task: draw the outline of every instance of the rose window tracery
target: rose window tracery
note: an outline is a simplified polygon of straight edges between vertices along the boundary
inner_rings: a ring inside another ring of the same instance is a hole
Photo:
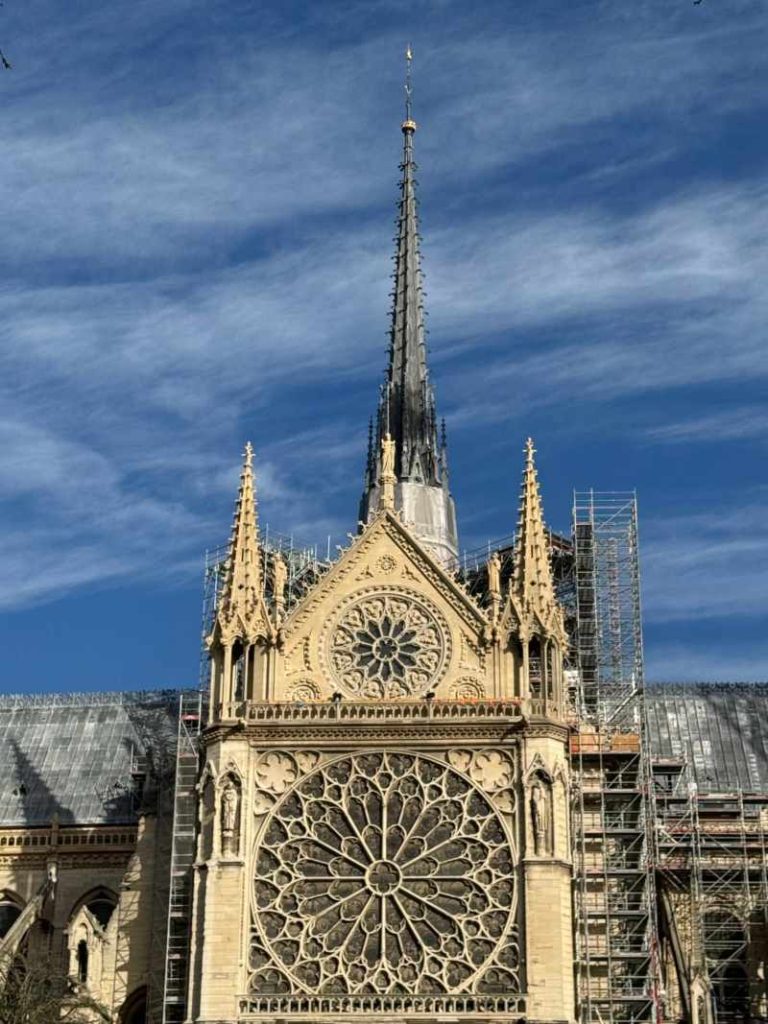
[[[253,990],[276,984],[275,972],[301,989],[320,994],[436,994],[463,991],[514,991],[516,983],[514,855],[500,817],[477,786],[450,766],[421,756],[402,753],[370,753],[347,757],[318,768],[299,782],[276,807],[267,822],[257,854],[254,896],[255,919],[265,951],[269,950],[273,966],[255,971]]]
[[[448,632],[437,609],[405,593],[373,592],[359,599],[347,609],[331,634],[329,656],[331,669],[341,687],[354,696],[371,699],[421,696],[438,681],[448,653]]]

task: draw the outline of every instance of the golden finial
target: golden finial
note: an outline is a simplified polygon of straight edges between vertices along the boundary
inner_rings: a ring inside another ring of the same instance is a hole
[[[415,132],[417,125],[412,116],[412,68],[413,54],[410,42],[406,48],[405,56],[406,60],[405,83],[405,107],[406,117],[402,124],[403,131]]]
[[[536,451],[532,437],[527,437],[524,451],[526,455],[526,460],[529,467],[533,465],[534,459],[534,455]]]
[[[245,468],[250,469],[252,468],[253,460],[253,456],[254,450],[252,445],[250,441],[248,441],[245,446],[244,453],[244,464]]]

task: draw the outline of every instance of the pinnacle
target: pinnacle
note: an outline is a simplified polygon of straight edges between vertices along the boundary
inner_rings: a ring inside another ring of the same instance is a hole
[[[529,437],[526,442],[524,450],[526,458],[521,491],[513,584],[516,592],[523,604],[530,606],[543,620],[556,602],[549,558],[549,548],[543,515],[534,457],[536,451],[533,440]]]
[[[253,447],[248,441],[243,452],[243,461],[228,554],[226,575],[223,584],[218,613],[231,620],[239,615],[243,622],[247,622],[253,608],[257,606],[261,593],[260,563],[259,554],[257,506],[254,490],[253,465]]]

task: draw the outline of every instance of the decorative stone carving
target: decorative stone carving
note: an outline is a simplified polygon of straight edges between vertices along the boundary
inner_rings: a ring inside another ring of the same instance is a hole
[[[305,774],[313,769],[319,763],[320,755],[317,751],[300,751],[296,753],[295,758],[297,765],[301,774]]]
[[[273,588],[275,605],[278,615],[283,612],[285,601],[285,589],[287,581],[287,567],[279,551],[274,557],[273,566]]]
[[[240,787],[232,777],[228,777],[222,789],[220,798],[221,814],[221,851],[224,856],[237,856],[239,852]]]
[[[488,592],[492,599],[498,601],[501,599],[501,561],[498,552],[493,551],[487,563],[488,583]]]
[[[397,567],[397,560],[390,553],[385,553],[378,558],[376,562],[376,567],[380,573],[387,575],[395,571]]]
[[[320,689],[317,684],[311,680],[305,679],[301,679],[290,686],[286,700],[294,702],[303,702],[318,701],[320,698]]]
[[[508,787],[513,783],[515,775],[515,767],[513,759],[507,751],[501,750],[484,750],[477,752],[460,749],[449,751],[447,756],[450,763],[459,770],[465,772],[477,783],[489,792]]]
[[[272,808],[276,801],[276,797],[262,790],[257,790],[254,796],[253,803],[254,814],[258,817],[267,814]]]
[[[552,817],[551,786],[539,775],[535,775],[530,788],[530,799],[531,827],[534,844],[534,853],[538,856],[544,856],[552,854]]]
[[[437,994],[454,992],[507,993],[519,991],[514,852],[502,821],[478,786],[444,763],[419,755],[397,752],[350,755],[315,768],[276,804],[263,829],[256,855],[254,886],[254,932],[251,950],[251,991],[284,993],[290,989],[319,994]]]
[[[341,689],[350,696],[365,699],[417,697],[436,686],[446,668],[450,652],[449,630],[440,612],[424,598],[406,589],[372,589],[363,592],[347,607],[331,631],[328,641],[328,658],[330,669]]]
[[[470,677],[466,677],[455,682],[451,687],[450,694],[452,700],[473,701],[485,699],[485,691],[482,683],[478,680]]]
[[[473,781],[493,796],[493,803],[496,808],[507,814],[514,815],[516,807],[516,801],[513,787],[516,775],[514,758],[505,750],[486,750],[475,752],[468,750],[458,749],[450,751],[447,756],[450,763],[459,770],[470,776]]]
[[[317,751],[303,750],[293,754],[283,751],[271,751],[261,756],[256,764],[256,790],[254,798],[254,813],[258,816],[268,813],[281,795],[303,775],[310,771],[319,763],[321,755]]]
[[[275,794],[283,794],[297,779],[299,774],[297,764],[291,755],[280,751],[273,751],[264,755],[256,765],[256,777],[259,788]]]
[[[461,641],[461,650],[460,663],[462,668],[473,670],[479,670],[483,671],[485,667],[485,653],[478,645],[464,634]]]

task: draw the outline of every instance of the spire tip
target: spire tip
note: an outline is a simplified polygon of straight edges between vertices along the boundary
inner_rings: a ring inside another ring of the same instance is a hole
[[[412,115],[412,69],[413,53],[410,43],[406,46],[405,56],[406,60],[405,83],[405,118],[401,126],[404,133],[411,133],[415,132],[417,125]]]

